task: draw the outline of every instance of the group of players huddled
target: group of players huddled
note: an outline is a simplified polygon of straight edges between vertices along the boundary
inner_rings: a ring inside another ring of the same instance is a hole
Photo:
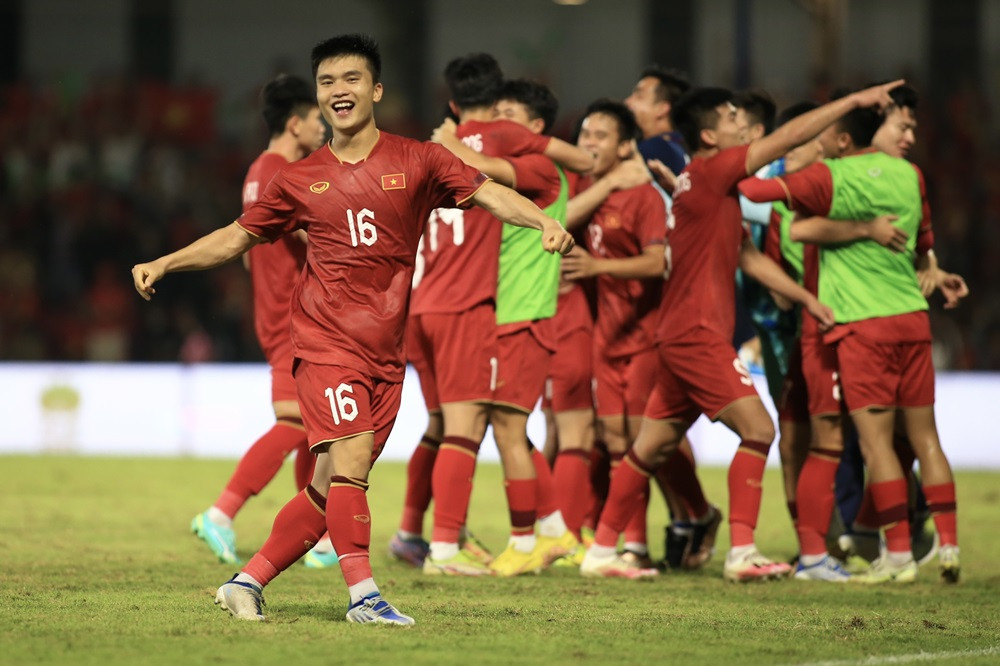
[[[923,177],[905,157],[914,140],[916,95],[899,81],[847,93],[824,105],[798,103],[778,114],[766,93],[691,87],[680,76],[654,68],[644,71],[627,99],[592,102],[579,121],[575,146],[549,135],[559,106],[551,90],[532,80],[505,80],[494,57],[479,53],[452,59],[445,71],[452,114],[425,143],[378,131],[372,110],[382,95],[379,46],[364,35],[342,35],[318,44],[311,53],[315,85],[284,75],[266,85],[262,97],[271,143],[247,173],[241,218],[180,250],[132,269],[136,288],[148,300],[165,273],[209,268],[245,254],[253,281],[256,332],[271,368],[276,425],[249,449],[216,502],[192,521],[192,529],[223,562],[237,563],[232,520],[248,498],[260,492],[294,450],[299,493],[279,512],[266,543],[216,595],[216,603],[241,619],[262,620],[263,586],[301,558],[312,568],[339,565],[350,593],[348,621],[414,624],[381,595],[371,571],[368,474],[395,420],[406,361],[416,368],[430,419],[407,467],[405,504],[389,553],[431,575],[512,576],[568,565],[591,577],[653,578],[663,570],[701,568],[711,557],[724,512],[704,497],[686,432],[701,413],[728,426],[741,440],[728,472],[730,544],[722,574],[731,582],[793,578],[829,582],[911,582],[919,567],[911,545],[912,485],[936,528],[934,549],[944,581],[959,580],[954,481],[937,436],[927,296],[939,289],[949,308],[968,292],[962,278],[937,267]],[[779,417],[783,484],[800,546],[794,564],[768,559],[755,545],[762,479],[775,428],[733,343],[738,299],[753,319]],[[499,449],[511,526],[509,543],[495,558],[466,528],[477,453],[489,424]],[[645,525],[653,478],[671,513],[664,562],[651,561]],[[835,509],[835,477],[841,494],[861,465],[841,465],[841,456],[868,468],[851,516]],[[527,417],[541,398],[551,434],[543,453],[527,439]],[[848,526],[839,541],[828,534],[832,515]],[[869,550],[866,541],[879,544],[859,568],[849,557]],[[431,536],[425,541],[424,520],[433,500]],[[911,483],[914,459],[919,459],[922,485]],[[321,115],[333,130],[327,143]]]

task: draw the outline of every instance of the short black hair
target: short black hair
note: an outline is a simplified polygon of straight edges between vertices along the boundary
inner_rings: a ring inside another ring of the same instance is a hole
[[[733,96],[732,92],[727,89],[714,87],[701,87],[693,89],[682,95],[672,107],[671,112],[671,120],[673,125],[681,134],[688,147],[688,151],[692,153],[700,149],[701,145],[700,135],[702,130],[716,127],[719,121],[719,117],[716,108],[720,105],[732,102]]]
[[[914,112],[916,111],[919,99],[917,91],[912,87],[905,85],[900,85],[890,90],[889,93],[893,103],[889,110],[893,108],[907,108]]]
[[[869,147],[874,136],[884,119],[880,112],[875,108],[856,108],[841,117],[836,123],[839,131],[849,134],[856,149]]]
[[[543,133],[548,133],[555,122],[558,110],[558,102],[555,96],[548,87],[540,83],[526,79],[516,79],[503,82],[497,100],[508,100],[522,104],[526,107],[531,119],[539,118],[543,120]]]
[[[688,91],[691,87],[684,74],[676,70],[670,70],[662,68],[657,65],[651,65],[643,70],[640,76],[640,80],[644,78],[655,78],[658,82],[655,91],[656,101],[667,101],[672,105],[683,94]]]
[[[595,101],[588,106],[583,115],[581,121],[591,115],[599,113],[610,116],[615,119],[618,127],[619,143],[634,140],[639,141],[643,136],[633,113],[624,103],[607,98],[603,98]]]
[[[779,127],[795,118],[818,108],[819,104],[812,101],[801,101],[790,106],[784,109],[778,114],[775,125]]]
[[[379,83],[381,75],[381,57],[378,43],[370,35],[355,33],[336,36],[319,43],[312,49],[311,56],[312,73],[315,78],[320,64],[327,59],[345,56],[359,56],[366,61],[374,83]]]
[[[305,118],[311,110],[318,105],[313,87],[304,80],[296,76],[280,75],[263,86],[260,96],[263,116],[269,132],[272,137],[281,135],[284,131],[288,119],[294,116]]]
[[[774,130],[776,111],[776,106],[771,96],[765,91],[761,89],[752,89],[739,92],[735,96],[733,101],[737,108],[742,108],[750,119],[752,124],[760,123],[764,126],[765,134],[769,134]]]
[[[503,83],[503,75],[499,64],[492,55],[485,53],[474,53],[452,59],[447,65],[443,74],[450,93],[451,99],[460,108],[464,109],[491,106],[497,101],[500,89]]]

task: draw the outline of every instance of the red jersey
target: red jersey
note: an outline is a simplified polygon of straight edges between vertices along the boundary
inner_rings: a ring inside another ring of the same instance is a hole
[[[495,297],[499,249],[502,230],[496,219],[484,209],[476,208],[467,211],[447,208],[440,208],[431,212],[421,250],[420,267],[413,291],[412,312],[416,314],[461,312]],[[536,134],[522,126],[506,119],[488,122],[468,121],[458,126],[457,135],[466,145],[486,155],[494,157],[512,157],[524,154],[543,152],[552,138]]]
[[[587,228],[586,243],[592,255],[602,258],[628,258],[641,255],[647,246],[664,244],[667,231],[667,216],[665,202],[658,190],[648,183],[628,190],[616,190],[610,194],[592,216]],[[648,279],[621,279],[599,274],[597,278],[597,317],[595,329],[595,345],[606,357],[615,358],[630,356],[655,346],[655,316],[661,296],[662,280],[658,278]]]
[[[679,174],[673,196],[674,227],[668,232],[668,279],[664,287],[657,328],[657,341],[668,341],[680,338],[693,329],[706,328],[729,340],[733,338],[735,310],[735,274],[739,261],[740,247],[746,232],[743,227],[737,184],[747,176],[746,164],[748,145],[724,150],[711,157],[693,159],[685,171]]]
[[[416,250],[428,217],[434,208],[467,206],[471,197],[488,179],[463,163],[441,146],[419,142],[382,132],[367,159],[355,164],[341,163],[329,145],[286,167],[274,179],[261,198],[238,221],[249,232],[272,240],[301,227],[309,234],[306,264],[292,297],[291,334],[295,356],[315,363],[353,368],[379,379],[392,382],[402,381],[405,365],[402,343]]]
[[[306,246],[301,240],[293,236],[283,236],[272,243],[255,245],[248,253],[251,274],[255,331],[264,356],[270,361],[284,352],[290,352],[290,304],[295,282],[305,262]],[[247,211],[258,199],[276,173],[289,163],[284,157],[274,152],[264,152],[251,165],[245,179],[243,191],[243,212]]]

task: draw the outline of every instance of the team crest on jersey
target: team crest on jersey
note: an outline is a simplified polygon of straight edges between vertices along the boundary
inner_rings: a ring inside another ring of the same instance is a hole
[[[879,168],[872,168],[868,170],[868,174],[871,178],[875,179],[880,177],[883,171]]]
[[[383,191],[405,189],[406,187],[405,178],[405,174],[401,173],[397,173],[395,174],[381,175],[381,183]]]
[[[309,188],[313,193],[320,194],[324,192],[329,188],[330,184],[329,182],[322,181],[311,184]]]

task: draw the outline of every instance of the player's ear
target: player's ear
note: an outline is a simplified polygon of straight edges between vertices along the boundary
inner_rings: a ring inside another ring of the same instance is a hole
[[[383,85],[379,82],[374,85],[373,94],[373,102],[379,102],[382,97],[383,93]]]
[[[298,136],[301,130],[303,119],[293,112],[286,121],[285,132],[289,133],[293,136]]]
[[[617,148],[617,157],[621,160],[625,160],[629,158],[632,154],[632,141],[630,140],[628,141],[620,141]]]
[[[716,133],[714,129],[704,128],[699,133],[700,145],[710,148],[717,146]]]
[[[544,120],[540,118],[535,118],[530,120],[528,125],[529,129],[536,133],[541,134],[544,129]]]

